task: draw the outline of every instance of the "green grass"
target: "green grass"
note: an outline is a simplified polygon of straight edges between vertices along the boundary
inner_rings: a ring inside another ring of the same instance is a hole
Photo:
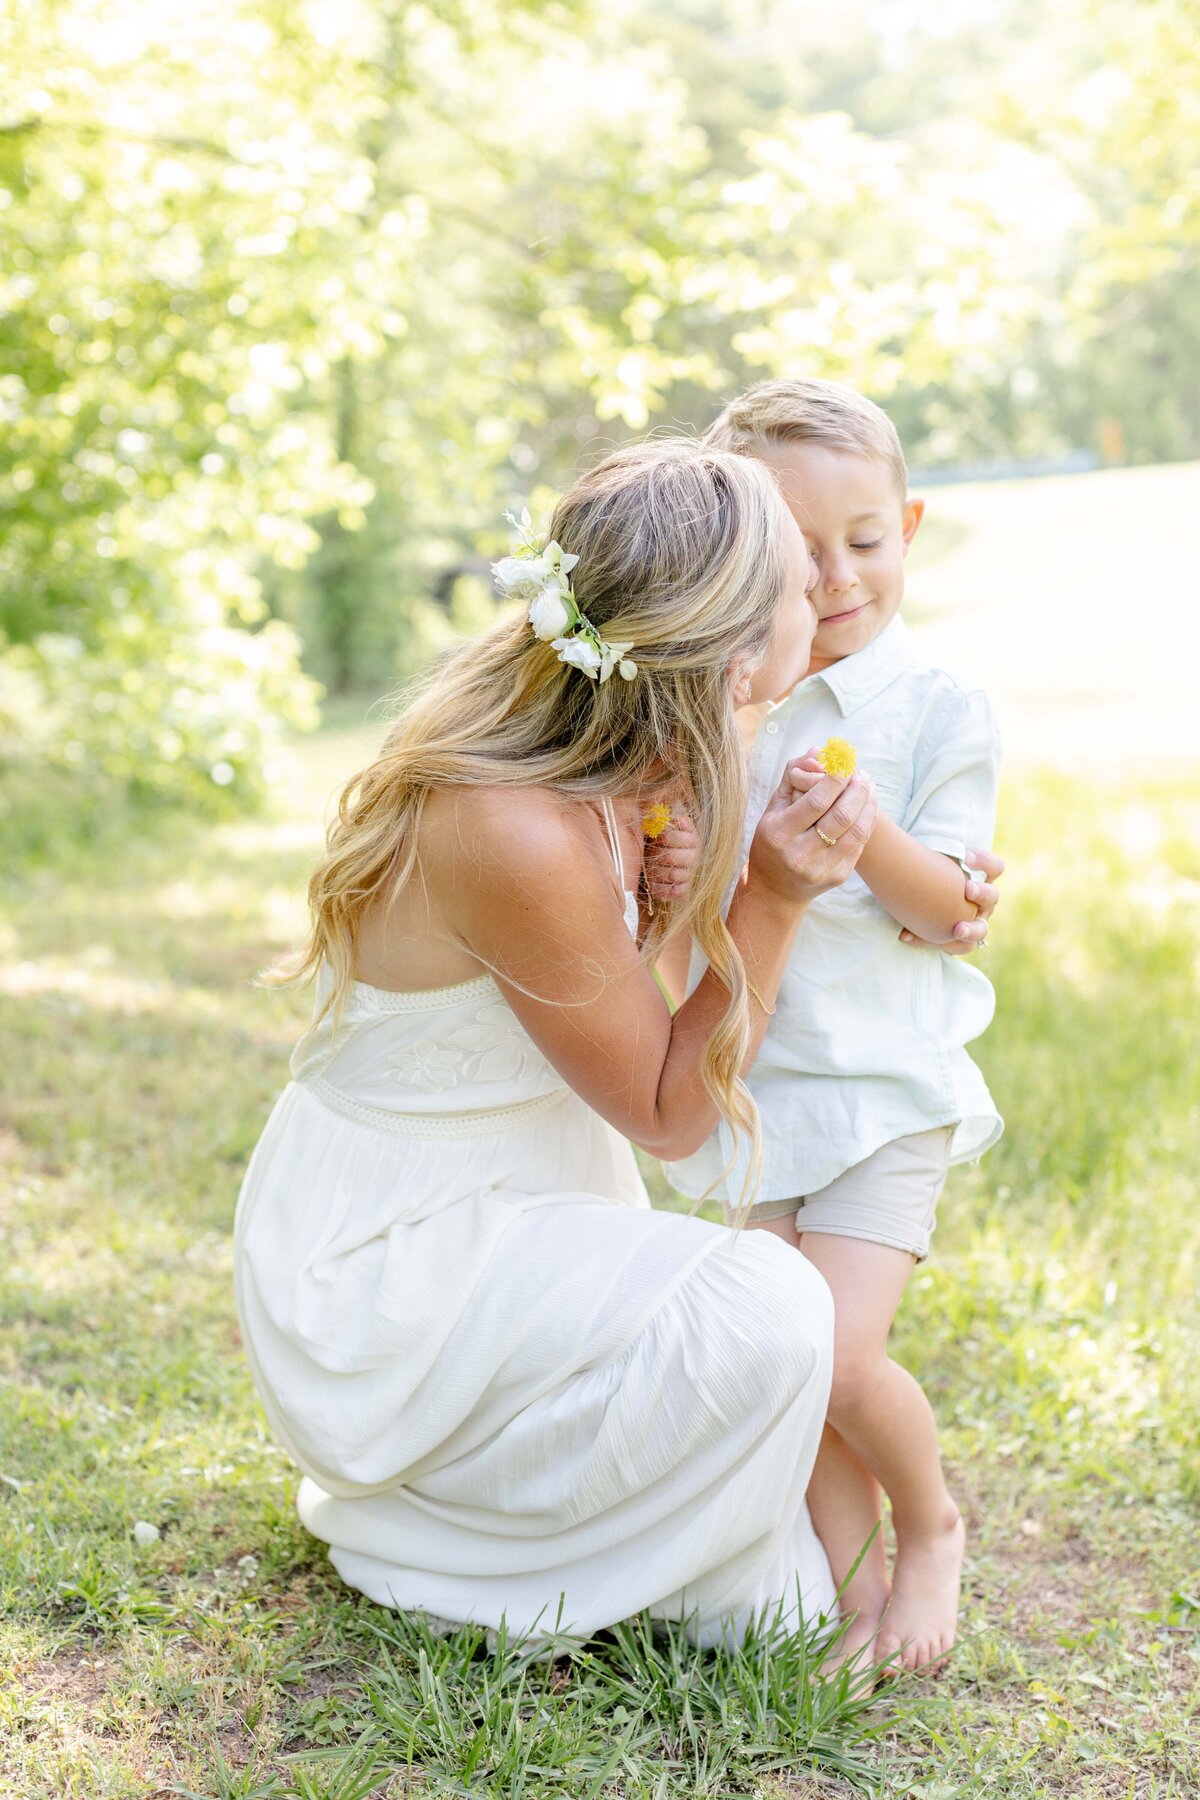
[[[1106,795],[1047,776],[1013,785],[1000,834],[1012,866],[989,960],[1001,1009],[980,1053],[1009,1125],[1000,1147],[950,1183],[931,1262],[917,1275],[898,1324],[898,1352],[928,1386],[970,1530],[962,1643],[945,1678],[899,1682],[876,1706],[810,1681],[805,1644],[723,1657],[653,1640],[638,1621],[554,1664],[484,1647],[475,1631],[445,1642],[345,1591],[293,1516],[294,1471],[267,1436],[238,1342],[231,1300],[229,1226],[242,1168],[279,1083],[308,1001],[253,989],[252,973],[295,929],[316,804],[347,756],[347,740],[329,734],[306,749],[307,778],[274,822],[191,830],[8,870],[0,940],[0,1065],[4,1072],[0,1238],[0,1794],[119,1800],[156,1793],[364,1800],[366,1795],[782,1796],[1186,1796],[1200,1783],[1200,1515],[1196,1108],[1200,1007],[1200,783],[1182,781]],[[156,1524],[158,1541],[136,1545],[134,1521]]]

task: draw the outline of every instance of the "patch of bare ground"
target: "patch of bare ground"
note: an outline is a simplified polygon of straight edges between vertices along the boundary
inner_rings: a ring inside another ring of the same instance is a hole
[[[92,1646],[76,1643],[64,1646],[53,1658],[37,1660],[24,1669],[13,1671],[30,1700],[39,1701],[63,1699],[83,1708],[94,1706],[108,1693],[121,1659],[114,1655],[104,1655]]]
[[[287,1773],[286,1764],[273,1761],[276,1748],[291,1754],[317,1748],[303,1733],[289,1734],[278,1716],[278,1698],[256,1678],[230,1674],[225,1646],[180,1634],[162,1651],[168,1686],[160,1698],[143,1695],[140,1716],[113,1712],[115,1695],[140,1685],[136,1651],[112,1652],[76,1639],[49,1656],[33,1659],[7,1672],[28,1706],[25,1743],[41,1740],[57,1752],[93,1749],[110,1755],[118,1738],[124,1764],[145,1789],[146,1798],[174,1790],[196,1774],[196,1761],[219,1751],[231,1770],[240,1771],[254,1764],[262,1775]],[[304,1667],[301,1679],[288,1682],[288,1710],[356,1692],[345,1666],[317,1663]],[[312,1604],[304,1577],[282,1594],[279,1611],[297,1617]],[[190,1726],[198,1716],[210,1721],[202,1747],[195,1742]],[[0,1761],[0,1773],[19,1776],[19,1770]],[[279,1636],[295,1636],[297,1627],[284,1625]],[[0,1793],[19,1792],[0,1785]],[[251,1729],[247,1713],[257,1721]]]
[[[111,1693],[111,1678],[119,1658],[98,1656],[87,1649],[74,1649],[21,1671],[27,1702],[26,1712],[0,1749],[0,1794],[24,1797],[29,1791],[33,1772],[60,1767],[67,1760],[107,1762],[119,1755],[122,1766],[147,1793],[162,1793],[186,1780],[190,1767],[169,1738],[159,1733],[157,1719],[151,1714],[131,1729],[128,1720],[118,1724],[105,1716],[105,1703]]]
[[[997,1558],[1014,1576],[1009,1595],[1014,1611],[1014,1623],[1022,1634],[1040,1623],[1044,1631],[1047,1625],[1063,1635],[1076,1636],[1119,1610],[1133,1629],[1155,1603],[1145,1558],[1126,1551],[1103,1554],[1081,1537],[1069,1538],[1050,1553],[1038,1551],[1036,1538],[1025,1540]]]
[[[807,1775],[792,1777],[783,1775],[764,1778],[757,1791],[759,1800],[855,1800],[856,1791],[839,1778]]]

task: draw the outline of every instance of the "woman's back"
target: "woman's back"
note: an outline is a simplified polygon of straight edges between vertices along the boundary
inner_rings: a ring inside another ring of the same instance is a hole
[[[474,836],[481,814],[503,819],[503,828],[517,842],[534,834],[553,833],[615,886],[623,906],[627,892],[637,888],[641,840],[636,802],[573,801],[542,787],[494,788],[435,788],[425,800],[418,836],[416,872],[409,881],[376,897],[365,907],[356,932],[354,974],[361,981],[389,990],[416,991],[468,982],[484,972],[482,963],[449,927],[443,885],[451,887],[462,878],[463,851]]]

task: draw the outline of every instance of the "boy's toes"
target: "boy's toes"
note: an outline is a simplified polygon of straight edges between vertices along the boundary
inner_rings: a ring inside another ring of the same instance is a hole
[[[872,1668],[877,1660],[875,1641],[882,1609],[865,1609],[851,1615],[839,1640],[826,1654],[822,1662],[821,1671],[825,1677],[836,1675],[842,1667],[848,1667],[856,1675]]]
[[[914,1668],[923,1675],[932,1677],[941,1674],[946,1668],[954,1641],[954,1634],[931,1638],[918,1646],[920,1654]]]
[[[907,1666],[906,1657],[908,1647],[896,1633],[883,1627],[876,1636],[875,1653],[878,1663],[886,1666],[885,1672],[895,1674]]]

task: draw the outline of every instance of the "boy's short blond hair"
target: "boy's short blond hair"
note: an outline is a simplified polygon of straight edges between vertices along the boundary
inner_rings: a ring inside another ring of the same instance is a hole
[[[851,388],[830,381],[804,378],[760,382],[729,404],[705,434],[703,442],[713,448],[751,456],[785,442],[811,442],[883,462],[894,476],[902,501],[907,493],[907,468],[899,437],[891,420],[881,408]]]

